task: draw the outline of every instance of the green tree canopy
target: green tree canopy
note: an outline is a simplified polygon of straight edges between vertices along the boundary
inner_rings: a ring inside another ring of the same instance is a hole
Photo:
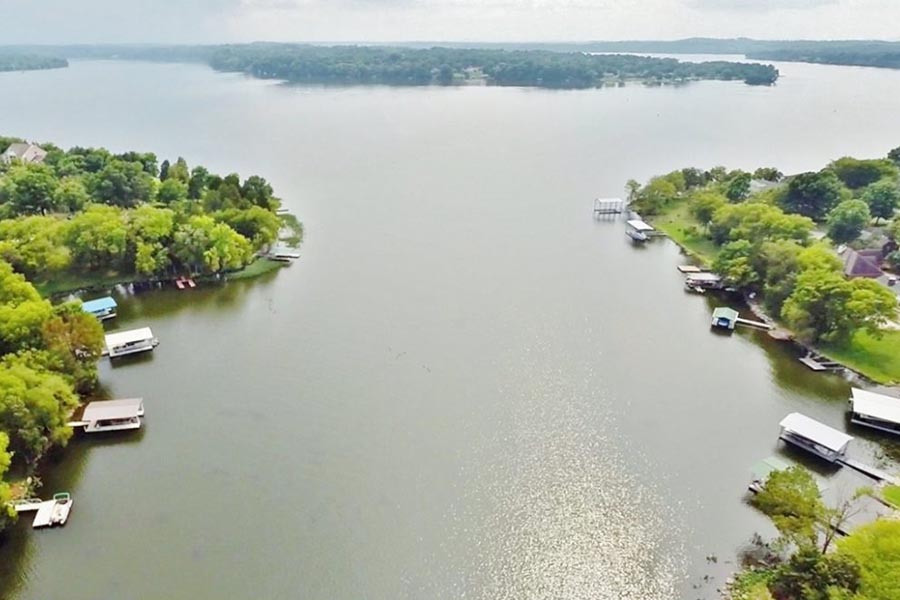
[[[114,207],[98,205],[92,205],[72,218],[65,229],[65,240],[77,261],[90,269],[119,266],[126,253],[128,232],[122,213]]]
[[[741,204],[725,206],[715,211],[710,227],[710,232],[714,241],[721,244],[728,240],[748,240],[754,244],[767,240],[790,239],[802,243],[807,243],[814,223],[804,216],[786,214],[777,207],[757,202],[747,202]]]
[[[89,179],[89,190],[95,202],[122,207],[133,207],[150,200],[155,191],[155,179],[144,170],[141,163],[118,160],[113,159],[106,163],[102,169]]]
[[[782,199],[782,208],[788,212],[800,214],[816,220],[824,219],[828,212],[842,200],[848,198],[849,194],[835,173],[829,170],[802,173],[790,179],[787,192]]]
[[[900,187],[895,180],[888,179],[876,182],[868,186],[862,194],[862,200],[868,204],[872,217],[879,219],[892,219],[897,208],[900,203]]]
[[[900,173],[897,166],[889,160],[881,159],[857,159],[850,157],[843,157],[831,163],[828,169],[834,172],[841,181],[850,189],[860,189],[884,178],[891,178],[896,179]]]
[[[0,201],[9,216],[24,214],[45,214],[56,207],[55,195],[58,183],[53,171],[49,166],[41,164],[14,165],[0,182]]]
[[[68,248],[63,244],[62,233],[65,225],[64,221],[54,216],[29,216],[16,219],[0,220],[0,258],[11,264],[17,271],[32,277],[38,275],[47,276],[67,268],[72,261]]]
[[[849,536],[837,542],[838,554],[851,558],[859,565],[861,578],[860,593],[867,600],[895,600],[900,597],[900,521],[891,519],[883,519],[859,527]]]
[[[876,282],[865,279],[846,280],[840,272],[811,269],[802,272],[798,277],[794,290],[782,307],[782,317],[801,339],[812,342],[843,342],[855,331],[863,328],[878,336],[879,328],[895,317],[897,300],[893,293]]]
[[[871,220],[871,216],[868,204],[861,200],[845,200],[832,209],[827,219],[828,235],[835,243],[848,243],[858,238],[862,231]]]

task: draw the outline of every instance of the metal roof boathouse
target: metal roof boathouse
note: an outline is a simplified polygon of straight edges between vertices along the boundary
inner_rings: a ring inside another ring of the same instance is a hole
[[[139,329],[110,333],[105,336],[107,350],[110,358],[113,358],[130,354],[153,350],[159,343],[158,339],[154,336],[149,326]]]
[[[853,437],[799,413],[790,413],[780,423],[781,430],[780,438],[786,442],[808,451],[832,463],[840,461],[845,458],[847,449]]]
[[[67,424],[72,427],[82,427],[86,433],[139,429],[142,424],[141,419],[144,415],[143,399],[139,398],[124,399],[92,402],[87,404],[84,408],[81,416]]]
[[[116,317],[117,302],[111,297],[105,297],[83,302],[82,309],[86,312],[96,317],[102,321],[108,319]]]
[[[851,422],[855,424],[894,434],[900,435],[900,399],[852,387],[850,401]]]

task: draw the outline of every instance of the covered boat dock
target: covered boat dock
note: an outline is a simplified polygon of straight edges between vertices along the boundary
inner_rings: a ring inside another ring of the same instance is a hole
[[[117,357],[140,352],[153,350],[159,343],[158,339],[154,337],[152,331],[148,326],[143,328],[107,334],[105,337],[107,352],[111,358]]]
[[[111,297],[104,297],[88,301],[82,303],[82,309],[102,321],[116,317],[117,302]]]
[[[852,388],[850,401],[850,419],[852,423],[893,434],[900,435],[900,399],[869,391],[856,388]]]
[[[641,242],[646,241],[655,230],[652,226],[640,219],[631,219],[626,222],[626,234],[635,241]]]
[[[790,413],[780,423],[781,430],[780,439],[786,442],[808,451],[832,463],[838,462],[845,458],[847,449],[853,437],[806,416],[800,413]]]
[[[103,401],[97,401],[89,403],[85,406],[81,415],[67,424],[72,427],[82,427],[86,433],[138,429],[142,426],[141,419],[144,415],[143,399],[138,398]]]

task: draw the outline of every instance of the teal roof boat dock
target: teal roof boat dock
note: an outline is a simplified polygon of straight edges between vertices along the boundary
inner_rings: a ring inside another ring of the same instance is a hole
[[[102,320],[110,319],[116,317],[117,302],[111,297],[104,297],[84,302],[83,301],[82,307],[84,311]]]

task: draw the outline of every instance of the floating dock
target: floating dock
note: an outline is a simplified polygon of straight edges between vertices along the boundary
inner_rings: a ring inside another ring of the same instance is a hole
[[[35,511],[36,513],[32,523],[33,528],[51,527],[57,525],[63,525],[67,522],[73,503],[70,494],[63,492],[54,495],[53,499],[45,501],[34,498],[14,503],[13,508],[19,513]]]
[[[844,366],[837,362],[829,360],[817,354],[810,353],[805,356],[800,358],[799,361],[810,369],[816,372],[842,370]]]

